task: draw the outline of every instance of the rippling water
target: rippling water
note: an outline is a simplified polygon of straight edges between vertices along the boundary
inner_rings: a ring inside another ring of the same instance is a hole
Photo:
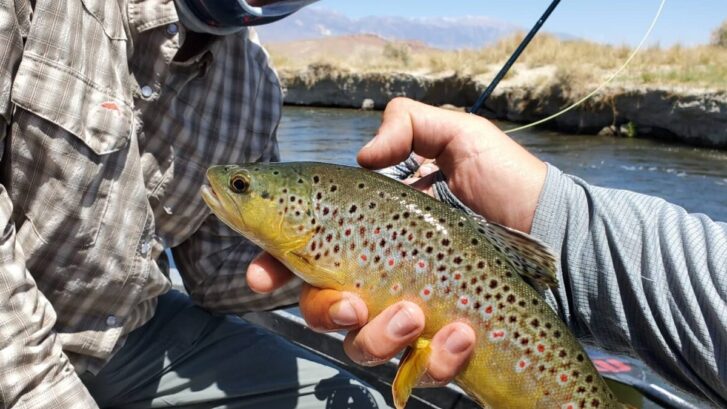
[[[704,213],[717,220],[727,221],[727,152],[683,146],[648,140],[560,134],[556,132],[535,130],[516,133],[512,137],[540,157],[568,173],[578,176],[595,185],[625,189],[661,197],[692,212]],[[380,122],[380,113],[338,109],[286,107],[278,133],[282,160],[287,161],[320,161],[354,165],[356,151],[374,135]],[[510,124],[500,123],[503,128]]]

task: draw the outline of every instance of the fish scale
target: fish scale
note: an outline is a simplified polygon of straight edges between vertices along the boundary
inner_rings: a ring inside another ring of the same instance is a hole
[[[208,172],[211,188],[203,190],[203,197],[212,210],[225,222],[275,256],[295,273],[313,285],[358,293],[366,303],[372,318],[394,302],[408,300],[419,305],[427,318],[421,338],[404,359],[394,384],[395,403],[401,408],[427,361],[429,341],[440,328],[454,321],[465,321],[473,327],[477,336],[477,345],[469,362],[455,382],[481,404],[499,408],[621,408],[578,342],[533,287],[521,278],[527,277],[543,286],[555,285],[555,260],[543,244],[525,234],[469,216],[404,185],[375,173],[355,168],[318,163],[290,163],[212,167]],[[246,188],[237,193],[236,181]]]

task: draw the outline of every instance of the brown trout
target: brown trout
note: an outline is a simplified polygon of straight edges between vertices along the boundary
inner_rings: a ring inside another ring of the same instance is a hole
[[[482,405],[498,408],[622,408],[574,336],[534,289],[521,277],[529,277],[536,285],[555,286],[555,257],[543,244],[528,235],[496,224],[473,218],[399,182],[363,169],[319,163],[281,163],[220,166],[211,167],[206,173],[212,188],[204,187],[201,192],[205,202],[220,219],[278,259],[303,280],[315,286],[355,292],[367,303],[371,318],[393,303],[405,299],[419,304],[427,318],[425,330],[403,358],[392,388],[396,407],[403,408],[411,392],[426,369],[430,340],[439,328],[456,320],[468,322],[476,331],[477,345],[470,360],[455,382]]]

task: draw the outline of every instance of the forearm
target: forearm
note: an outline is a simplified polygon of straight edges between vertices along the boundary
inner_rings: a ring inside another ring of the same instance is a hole
[[[720,404],[727,404],[727,352],[724,347],[727,341],[727,225],[715,222],[703,215],[690,215],[683,209],[657,198],[621,190],[594,187],[577,178],[569,176],[550,166],[531,232],[553,247],[561,258],[561,284],[552,294],[552,300],[562,316],[579,336],[591,337],[606,347],[633,353],[676,384],[692,390],[697,389]]]

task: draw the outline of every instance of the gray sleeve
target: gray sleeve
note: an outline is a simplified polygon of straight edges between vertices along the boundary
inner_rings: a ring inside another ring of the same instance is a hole
[[[548,243],[560,257],[560,287],[546,295],[562,317],[580,338],[590,338],[606,348],[635,355],[676,385],[707,396],[721,407],[727,407],[727,224],[713,221],[704,215],[687,213],[684,209],[661,199],[628,191],[595,187],[548,164],[548,172],[533,223],[532,234]]]

